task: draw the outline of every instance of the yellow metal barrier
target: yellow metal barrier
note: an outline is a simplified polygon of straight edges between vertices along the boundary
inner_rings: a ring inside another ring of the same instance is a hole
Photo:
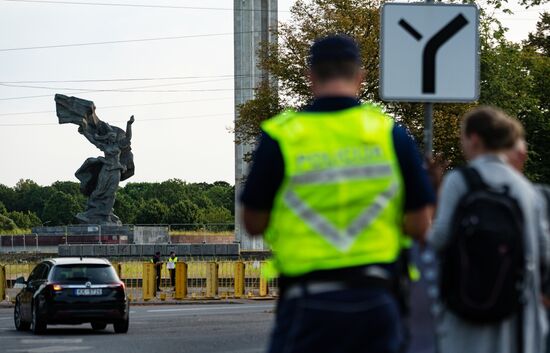
[[[148,300],[152,299],[155,295],[156,289],[155,272],[154,263],[143,263],[143,275],[142,284],[143,300]]]
[[[166,301],[173,300],[217,298],[232,298],[276,296],[278,291],[277,284],[277,279],[261,279],[261,272],[265,262],[259,261],[198,261],[180,262],[176,264],[176,287],[173,291],[165,287],[160,293],[156,293],[155,266],[149,262],[145,263],[140,261],[127,261],[113,264],[116,272],[125,283],[127,295],[132,302],[137,301],[161,299],[164,292]],[[0,263],[0,300],[12,300],[19,290],[14,288],[12,284],[17,277],[24,276],[26,279],[36,263]],[[163,288],[167,285],[169,277],[166,271],[163,267]]]
[[[214,262],[207,262],[206,287],[206,298],[214,298],[218,296],[218,264]]]
[[[6,273],[5,268],[4,266],[0,266],[0,301],[2,301],[5,299],[6,293]]]
[[[245,290],[245,264],[240,261],[235,263],[234,272],[234,296],[237,298],[241,298],[244,296]]]
[[[179,300],[184,299],[187,295],[187,289],[188,269],[187,264],[183,262],[177,262],[175,269],[175,289],[174,298]]]
[[[142,298],[143,291],[142,290],[143,268],[143,263],[134,261],[132,262],[126,262],[121,264],[121,280],[125,281],[127,295],[130,301],[138,300]]]

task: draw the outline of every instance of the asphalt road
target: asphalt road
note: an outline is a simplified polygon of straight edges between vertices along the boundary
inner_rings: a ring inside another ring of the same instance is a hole
[[[13,322],[13,309],[0,309],[0,351],[4,353],[60,353],[64,352],[103,353],[138,353],[212,353],[216,352],[237,353],[257,353],[264,352],[273,318],[274,302],[258,302],[247,304],[227,304],[159,306],[135,306],[131,308],[130,328],[128,334],[114,334],[111,324],[106,330],[98,332],[92,331],[90,325],[68,326],[50,326],[45,335],[35,336],[28,332],[16,332]]]
[[[128,334],[114,334],[111,324],[105,331],[93,332],[90,325],[68,326],[50,326],[45,335],[35,336],[28,332],[17,332],[13,325],[13,308],[0,308],[0,353],[61,353],[65,352],[102,353],[245,353],[260,353],[265,351],[274,317],[274,301],[251,302],[240,304],[207,304],[140,306],[132,306],[130,314],[130,328]],[[429,310],[429,304],[423,287],[417,285],[412,294],[412,316],[410,324],[413,339],[408,353],[433,353],[433,328]]]

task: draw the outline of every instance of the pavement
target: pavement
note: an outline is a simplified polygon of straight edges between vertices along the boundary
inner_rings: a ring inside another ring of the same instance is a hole
[[[216,352],[235,353],[264,353],[273,319],[274,302],[251,302],[240,304],[226,304],[171,306],[167,305],[157,306],[131,306],[130,319],[130,328],[128,334],[115,334],[111,325],[104,331],[94,332],[89,325],[67,326],[49,326],[45,335],[35,336],[28,332],[16,332],[13,322],[13,309],[7,308],[0,309],[0,350],[4,353],[39,353],[86,352],[117,353],[135,352],[154,353],[158,352],[169,353],[212,353]]]
[[[130,328],[128,334],[114,334],[111,324],[105,331],[92,331],[90,325],[66,326],[49,326],[45,335],[35,336],[28,332],[16,332],[13,322],[13,307],[0,307],[0,353],[61,353],[65,352],[102,353],[157,353],[256,353],[265,352],[274,318],[275,301],[262,301],[240,300],[238,301],[217,302],[211,301],[198,303],[185,302],[186,305],[172,305],[165,303],[161,305],[132,305],[130,315]],[[424,282],[412,288],[412,315],[409,326],[412,332],[412,340],[409,353],[434,353],[434,329]]]

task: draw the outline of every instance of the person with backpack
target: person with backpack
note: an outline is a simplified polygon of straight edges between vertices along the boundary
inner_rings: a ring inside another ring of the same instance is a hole
[[[509,164],[506,154],[524,135],[523,128],[519,122],[498,109],[482,106],[467,113],[462,122],[461,141],[464,156],[469,162],[466,167],[448,173],[442,183],[436,216],[428,237],[429,244],[439,253],[440,267],[439,293],[442,309],[438,316],[437,340],[439,353],[498,353],[538,353],[544,351],[547,328],[547,321],[541,299],[541,266],[547,266],[549,261],[546,249],[548,235],[547,218],[542,200],[538,196],[535,187],[519,172]]]

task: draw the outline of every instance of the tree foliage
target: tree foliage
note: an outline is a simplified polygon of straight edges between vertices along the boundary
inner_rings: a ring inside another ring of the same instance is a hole
[[[181,200],[170,207],[166,219],[166,223],[173,224],[185,224],[198,223],[201,221],[200,216],[200,210],[198,206],[194,203],[187,199]]]
[[[46,202],[43,209],[42,216],[42,220],[50,225],[65,225],[74,223],[74,219],[75,215],[84,209],[75,197],[60,191],[55,190]]]
[[[379,95],[379,58],[380,0],[297,0],[291,10],[290,21],[280,24],[277,33],[279,40],[277,44],[264,43],[258,54],[261,68],[279,81],[276,88],[263,84],[258,87],[255,98],[238,107],[239,118],[235,128],[237,140],[249,143],[255,142],[260,133],[259,125],[264,120],[287,108],[299,110],[311,101],[312,97],[309,89],[307,59],[309,47],[315,39],[330,34],[341,33],[349,35],[357,40],[361,49],[362,63],[366,76],[360,94],[362,100],[379,104],[400,123],[406,126],[418,142],[422,141],[423,123],[423,105],[408,103],[386,103],[381,101]],[[478,104],[487,104],[499,106],[513,116],[518,117],[525,125],[531,150],[526,173],[536,181],[550,182],[550,168],[543,161],[550,161],[550,147],[543,137],[548,136],[549,86],[546,82],[550,76],[548,58],[549,14],[543,14],[535,32],[531,34],[525,43],[511,43],[504,38],[505,30],[495,18],[487,15],[497,9],[505,9],[505,1],[491,0],[481,9],[480,42],[481,46],[480,99],[473,104],[434,104],[434,150],[442,153],[455,165],[463,162],[459,141],[460,117],[469,109]],[[524,6],[536,5],[538,1],[525,0]]]
[[[11,219],[4,215],[0,214],[0,231],[11,231],[16,229],[17,227],[15,223]]]
[[[129,183],[119,189],[114,207],[114,212],[124,224],[174,224],[197,223],[233,223],[234,205],[234,187],[226,182],[220,181],[212,183],[188,183],[178,179],[172,179],[159,183]],[[58,181],[49,186],[41,186],[31,180],[22,180],[14,187],[10,187],[0,184],[0,213],[4,230],[12,230],[11,227],[26,229],[43,224],[50,225],[64,225],[76,223],[74,216],[85,208],[85,198],[80,192],[78,183],[70,181]]]
[[[232,221],[232,215],[228,210],[223,207],[214,206],[204,209],[200,209],[200,218],[203,223],[211,224],[214,223],[228,223]]]
[[[42,222],[38,216],[34,212],[28,211],[14,211],[7,213],[7,217],[11,219],[15,223],[18,228],[23,229],[30,229],[34,227],[38,226],[42,224]]]

